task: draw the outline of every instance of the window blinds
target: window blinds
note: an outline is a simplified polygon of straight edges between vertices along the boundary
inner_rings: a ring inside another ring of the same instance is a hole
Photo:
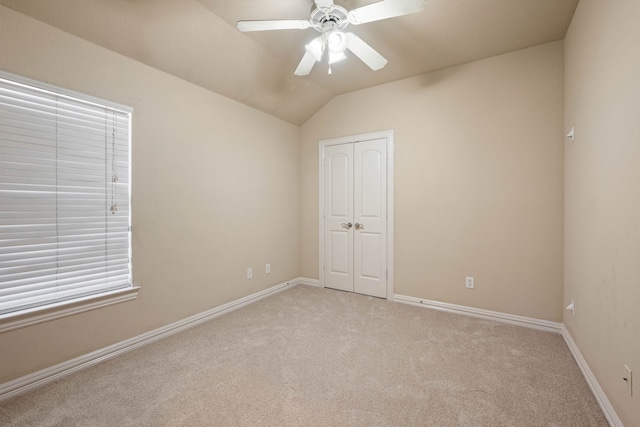
[[[0,76],[0,315],[30,308],[112,291],[131,286],[130,271],[129,157],[131,112],[90,101],[6,79]]]

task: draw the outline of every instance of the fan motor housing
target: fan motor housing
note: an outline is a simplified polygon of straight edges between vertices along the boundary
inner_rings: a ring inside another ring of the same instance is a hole
[[[316,7],[311,13],[310,20],[313,26],[318,26],[323,28],[323,30],[330,29],[341,30],[345,28],[349,23],[347,18],[348,12],[343,6],[333,5],[330,10],[326,12]]]

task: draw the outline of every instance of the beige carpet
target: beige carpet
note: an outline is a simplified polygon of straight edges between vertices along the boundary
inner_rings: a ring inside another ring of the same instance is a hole
[[[341,426],[607,426],[606,420],[560,335],[435,311],[337,291],[298,286],[165,340],[129,353],[0,404],[0,426]]]

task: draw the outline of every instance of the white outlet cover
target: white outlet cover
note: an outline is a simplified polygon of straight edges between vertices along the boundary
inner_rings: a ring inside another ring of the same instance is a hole
[[[252,268],[248,268],[247,271],[247,279],[252,279],[253,275],[253,271]]]
[[[474,278],[472,277],[466,277],[466,288],[473,289],[475,285],[474,284]]]

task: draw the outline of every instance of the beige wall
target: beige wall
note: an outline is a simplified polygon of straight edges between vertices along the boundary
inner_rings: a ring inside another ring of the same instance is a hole
[[[563,251],[562,182],[563,49],[560,41],[336,97],[301,127],[301,270],[304,277],[318,278],[318,140],[387,129],[395,129],[395,293],[555,321],[562,320],[562,256]],[[465,276],[475,276],[476,290],[465,289]]]
[[[11,332],[0,334],[0,383],[92,351],[299,276],[299,225],[298,150],[299,128],[109,51],[4,8],[0,6],[0,69],[134,107],[133,126],[133,251],[134,283],[143,287],[137,300]],[[254,266],[254,279],[245,280],[245,268]],[[263,274],[266,262],[272,264],[272,274]]]
[[[565,282],[564,295],[565,305],[573,298],[576,306],[575,316],[565,312],[564,322],[625,426],[640,426],[640,25],[640,2],[636,0],[605,2],[594,0],[581,0],[565,40],[565,127],[567,131],[575,122],[576,140],[565,144]],[[634,370],[634,397],[628,397],[623,379],[625,363]]]
[[[20,15],[0,6],[0,69],[134,107],[133,177],[134,281],[143,288],[137,300],[0,335],[0,383],[95,350],[298,276],[318,278],[318,139],[389,129],[396,130],[395,293],[557,321],[563,320],[563,133],[575,122],[577,142],[565,144],[564,304],[576,300],[576,316],[565,316],[564,321],[626,426],[640,420],[637,379],[640,368],[640,286],[640,202],[640,120],[640,31],[634,19],[640,15],[640,2],[619,0],[614,7],[595,0],[581,0],[564,45],[559,41],[337,97],[299,128]],[[635,398],[627,397],[621,379],[625,362],[636,371]],[[464,289],[464,276],[476,277],[476,290]],[[254,266],[255,278],[248,282],[243,276],[248,266]],[[272,263],[272,275],[263,274],[265,262]]]

